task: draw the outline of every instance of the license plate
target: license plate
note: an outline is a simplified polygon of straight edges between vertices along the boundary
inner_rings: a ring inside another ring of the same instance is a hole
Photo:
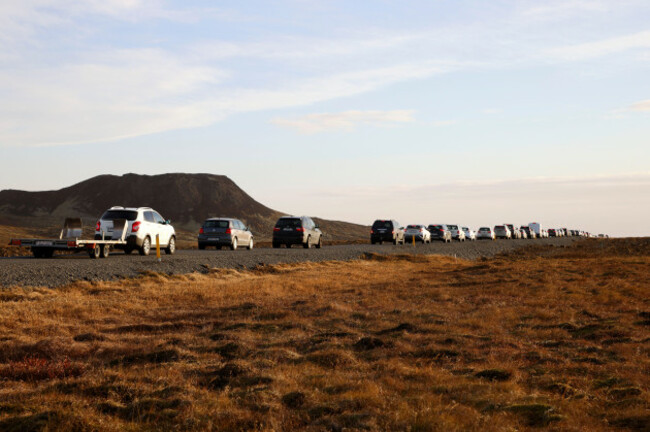
[[[51,241],[36,241],[35,244],[37,246],[52,246],[53,244],[53,242]]]
[[[284,231],[291,231],[294,229],[290,228],[284,228]]]

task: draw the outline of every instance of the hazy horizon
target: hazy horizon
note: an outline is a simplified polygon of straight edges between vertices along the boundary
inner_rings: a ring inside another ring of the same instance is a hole
[[[100,174],[198,172],[227,175],[255,199],[276,210],[368,224],[378,217],[393,217],[403,223],[458,223],[473,226],[540,221],[548,227],[578,228],[618,236],[650,236],[650,51],[650,3],[639,0],[467,1],[348,2],[336,0],[323,3],[303,0],[228,2],[140,0],[71,1],[26,0],[0,4],[0,151],[4,165],[0,178],[0,189],[49,190],[62,188]]]

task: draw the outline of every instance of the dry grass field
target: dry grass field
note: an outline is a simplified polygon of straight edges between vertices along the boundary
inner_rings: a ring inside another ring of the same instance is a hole
[[[572,247],[529,247],[514,254],[470,262],[435,256],[369,257],[365,260],[263,267],[252,271],[217,270],[207,275],[170,276],[154,274],[131,280],[96,284],[78,283],[61,289],[15,288],[0,291],[0,431],[183,430],[314,430],[452,431],[457,430],[650,430],[650,335],[650,239],[586,240]]]

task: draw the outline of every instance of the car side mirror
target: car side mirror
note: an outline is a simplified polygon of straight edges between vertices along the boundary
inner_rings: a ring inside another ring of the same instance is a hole
[[[167,225],[171,225],[171,220],[166,220],[165,223]]]
[[[319,229],[320,228],[319,225],[315,225],[315,228],[313,229]]]

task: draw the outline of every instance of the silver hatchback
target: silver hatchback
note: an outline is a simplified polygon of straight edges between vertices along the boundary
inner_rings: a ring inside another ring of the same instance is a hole
[[[254,244],[253,235],[249,228],[245,226],[242,222],[236,219],[228,218],[210,218],[205,220],[199,231],[198,238],[198,248],[202,250],[209,246],[214,246],[218,249],[224,247],[228,247],[232,250],[236,250],[240,245],[245,246],[248,250],[253,249]]]

